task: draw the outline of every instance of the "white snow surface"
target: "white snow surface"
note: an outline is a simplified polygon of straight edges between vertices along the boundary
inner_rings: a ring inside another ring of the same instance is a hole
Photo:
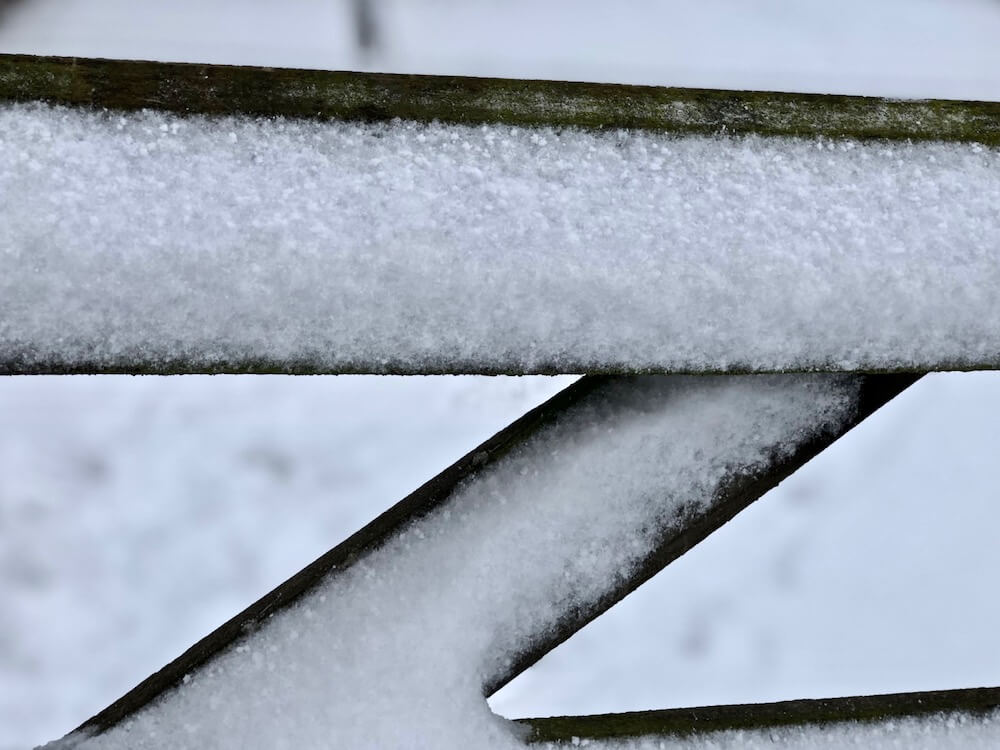
[[[377,125],[96,113],[39,105],[8,105],[0,109],[0,358],[28,364],[161,365],[178,360],[207,367],[220,362],[304,363],[322,369],[377,372],[645,370],[676,371],[958,367],[1000,361],[1000,211],[1000,152],[974,144],[862,144],[851,141],[702,137],[392,123]]]
[[[675,525],[679,508],[710,504],[720,483],[734,471],[750,471],[819,432],[837,427],[854,412],[859,380],[849,375],[740,377],[650,377],[641,382],[617,383],[588,399],[494,467],[473,478],[442,507],[271,620],[263,628],[189,676],[182,685],[124,724],[78,745],[87,748],[294,748],[317,747],[382,748],[497,748],[520,746],[514,726],[490,712],[481,688],[516,653],[553,626],[562,613],[596,600],[648,553],[656,530]]]

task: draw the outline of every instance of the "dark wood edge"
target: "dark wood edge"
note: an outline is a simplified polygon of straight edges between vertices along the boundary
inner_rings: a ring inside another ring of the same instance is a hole
[[[844,722],[876,722],[941,714],[986,715],[1000,710],[1000,688],[965,689],[808,700],[797,700],[758,704],[729,705],[583,716],[568,716],[516,720],[528,729],[530,742],[570,742],[574,736],[580,739],[618,739],[648,736],[680,736],[730,730],[751,730],[810,725],[825,725]]]
[[[466,124],[495,123],[522,126],[636,129],[678,133],[880,139],[971,141],[1000,146],[1000,103],[945,100],[904,100],[840,95],[676,88],[595,83],[352,72],[0,54],[0,101],[37,101],[114,110],[162,109],[180,114],[273,116],[377,122],[398,119]]]
[[[494,376],[555,375],[574,373],[605,376],[655,375],[733,375],[841,373],[881,375],[902,374],[920,375],[929,372],[973,372],[1000,369],[1000,355],[976,360],[943,360],[897,364],[891,367],[877,366],[859,359],[849,370],[834,362],[791,363],[787,366],[759,367],[737,362],[726,368],[695,369],[690,367],[638,366],[625,362],[595,363],[581,360],[553,362],[536,361],[529,367],[516,363],[487,364],[479,360],[430,362],[388,361],[323,364],[309,358],[282,360],[238,359],[208,361],[196,358],[153,358],[139,353],[119,357],[114,360],[39,360],[24,353],[12,352],[10,346],[0,346],[0,376],[65,375],[141,375],[158,376],[191,375],[367,375],[403,376],[414,375],[471,375]]]

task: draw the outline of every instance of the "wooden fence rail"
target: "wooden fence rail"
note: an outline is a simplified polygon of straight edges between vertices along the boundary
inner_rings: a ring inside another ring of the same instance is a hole
[[[367,73],[155,62],[0,55],[0,101],[45,101],[56,104],[126,110],[154,109],[186,114],[275,116],[369,121],[406,120],[470,124],[496,123],[529,126],[638,129],[693,134],[744,134],[869,139],[971,141],[1000,146],[1000,103],[941,100],[904,100],[853,96],[674,88],[574,82]]]
[[[368,373],[389,374],[601,374],[853,371],[892,372],[995,368],[1000,362],[996,290],[990,243],[993,147],[980,158],[977,144],[1000,147],[1000,103],[892,100],[862,97],[666,88],[583,83],[334,72],[187,64],[0,55],[0,109],[21,102],[46,102],[82,110],[160,110],[177,115],[210,115],[203,137],[225,136],[214,115],[241,115],[332,120],[507,124],[585,130],[596,143],[595,130],[866,139],[972,141],[963,158],[980,159],[981,183],[956,209],[969,208],[982,240],[961,229],[910,231],[903,249],[894,235],[838,241],[835,221],[814,241],[803,235],[794,210],[759,234],[761,256],[748,283],[743,263],[757,252],[724,232],[679,259],[687,229],[710,232],[713,222],[686,225],[684,211],[623,239],[600,228],[616,216],[594,211],[553,209],[536,223],[528,212],[495,229],[489,242],[469,239],[484,219],[459,198],[366,203],[338,190],[339,161],[311,192],[293,180],[287,200],[257,189],[309,167],[283,163],[278,173],[256,166],[240,174],[242,195],[210,163],[236,164],[276,138],[270,130],[250,147],[197,147],[182,169],[158,147],[131,168],[128,147],[142,132],[117,139],[111,121],[80,118],[62,137],[72,152],[72,175],[80,184],[60,203],[45,202],[65,184],[8,172],[10,195],[45,184],[17,222],[0,213],[7,246],[0,262],[0,374]],[[798,301],[815,299],[791,324],[781,303],[738,301],[741,283],[766,289],[776,273]],[[198,199],[183,242],[171,235],[180,196],[207,184],[218,186]],[[345,230],[361,212],[390,239],[368,246]],[[909,180],[898,177],[896,193],[884,197],[878,179],[868,180],[865,206],[882,199],[912,200]],[[106,160],[121,191],[109,196],[98,189],[110,178],[89,160],[93,151],[110,142]],[[578,226],[581,250],[556,247],[545,226]],[[831,155],[812,148],[790,179],[807,182]],[[802,264],[766,254],[765,243],[799,242]],[[927,267],[911,279],[913,258],[935,258],[944,245],[952,250],[947,268]],[[536,202],[560,187],[527,170],[513,179],[532,183]],[[836,202],[838,186],[822,183],[799,202]],[[643,231],[654,241],[634,265],[616,261],[628,247],[644,245]],[[8,163],[39,144],[26,130],[11,147]],[[919,183],[931,185],[912,210],[927,214],[938,190],[931,175]],[[515,269],[497,262],[519,245],[532,251]],[[729,224],[754,220],[739,214],[746,200],[726,200]],[[753,170],[731,189],[766,193]],[[754,342],[766,331],[770,348],[732,351],[732,341]],[[538,308],[513,321],[512,296]],[[689,185],[657,199],[675,205],[695,189]],[[628,193],[628,180],[601,183],[610,196]],[[316,236],[300,251],[286,250],[306,228]],[[128,253],[106,247],[109,236],[127,237]],[[589,301],[572,300],[574,282],[592,291]],[[330,206],[289,221],[304,204]],[[614,163],[623,171],[644,169],[641,159]],[[256,214],[240,213],[240,200],[257,200]],[[747,319],[759,321],[754,330],[728,328]],[[862,323],[844,332],[841,322],[854,314]],[[47,113],[44,128],[59,128],[60,117]],[[437,212],[470,217],[443,224]],[[698,356],[715,331],[718,348]],[[368,176],[367,167],[354,166],[354,181]],[[502,232],[523,221],[524,236]],[[445,188],[421,181],[427,195]],[[940,179],[956,185],[963,175],[946,174]],[[129,182],[138,174],[160,187]],[[892,336],[901,316],[906,335]],[[441,311],[441,300],[465,300]]]

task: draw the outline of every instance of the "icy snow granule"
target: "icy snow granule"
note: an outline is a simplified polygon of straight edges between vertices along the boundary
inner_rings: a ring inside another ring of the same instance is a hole
[[[0,364],[16,367],[160,367],[181,361],[194,370],[224,363],[356,371],[545,371],[944,367],[1000,362],[1000,152],[974,144],[898,143],[707,137],[395,123],[373,125],[92,112],[39,105],[0,105]]]

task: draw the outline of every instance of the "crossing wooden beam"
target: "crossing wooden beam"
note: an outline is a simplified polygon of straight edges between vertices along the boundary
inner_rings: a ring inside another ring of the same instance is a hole
[[[86,721],[74,731],[89,733],[104,731],[141,709],[164,692],[179,684],[185,676],[254,630],[274,614],[293,604],[331,575],[342,572],[379,547],[410,524],[432,512],[448,499],[457,487],[483,469],[494,464],[538,432],[606,385],[608,378],[591,377],[582,379],[524,415],[471,451],[339,544],[197,642],[174,660],[143,681],[117,701]]]
[[[508,426],[339,545],[221,626],[75,730],[86,735],[98,734],[114,727],[181,683],[184,678],[262,625],[267,619],[386,544],[401,531],[449,501],[459,488],[469,488],[479,472],[485,471],[556,423],[583,414],[605,413],[611,415],[633,409],[653,381],[673,376],[622,378],[589,375]],[[850,418],[835,429],[794,440],[774,452],[762,468],[733,467],[709,504],[681,507],[653,531],[651,550],[626,578],[609,582],[600,597],[561,613],[557,623],[518,647],[494,673],[486,676],[483,691],[488,696],[710,534],[917,379],[913,376],[890,376],[839,376],[857,379],[850,388],[856,394]]]

